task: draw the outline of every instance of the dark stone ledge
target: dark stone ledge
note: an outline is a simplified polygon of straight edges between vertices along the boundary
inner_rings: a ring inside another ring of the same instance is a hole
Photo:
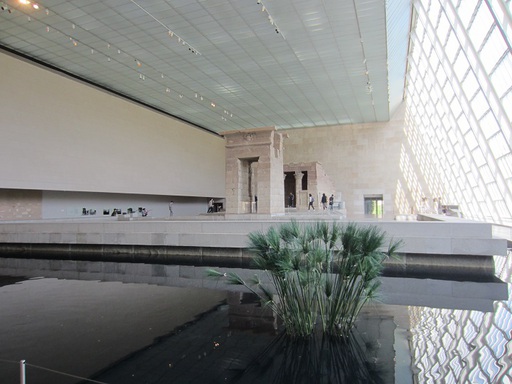
[[[210,266],[232,268],[253,268],[251,261],[251,254],[247,249],[239,248],[159,246],[133,245],[67,244],[0,243],[0,257],[7,258],[42,259],[96,261],[199,266]],[[471,281],[496,281],[493,256],[425,254],[400,253],[397,259],[388,259],[385,263],[383,276],[429,278]]]

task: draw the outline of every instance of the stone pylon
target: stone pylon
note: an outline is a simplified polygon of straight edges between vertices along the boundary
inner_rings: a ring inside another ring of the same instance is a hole
[[[284,135],[276,131],[275,127],[265,127],[238,131],[227,131],[220,134],[226,138],[226,214],[248,214],[283,215],[285,211],[284,202],[283,157],[283,143]]]

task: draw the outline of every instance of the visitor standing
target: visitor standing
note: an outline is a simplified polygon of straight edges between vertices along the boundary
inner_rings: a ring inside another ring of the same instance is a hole
[[[308,210],[312,209],[315,210],[314,205],[314,198],[310,193],[309,195],[309,201]]]
[[[169,213],[172,218],[173,215],[173,202],[172,200],[169,204]]]
[[[321,197],[322,209],[325,210],[327,209],[327,197],[324,192]]]
[[[334,198],[333,193],[329,198],[329,208],[332,212],[333,208]]]
[[[288,197],[288,205],[290,208],[293,207],[294,200],[294,196],[293,193],[290,192],[290,193]]]

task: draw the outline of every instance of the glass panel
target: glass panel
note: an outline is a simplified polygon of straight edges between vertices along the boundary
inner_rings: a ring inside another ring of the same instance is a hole
[[[474,134],[472,131],[470,131],[466,134],[465,139],[466,143],[469,149],[472,150],[478,146],[478,143]]]
[[[484,2],[482,2],[480,7],[479,7],[478,11],[469,31],[469,35],[476,49],[479,50],[487,34],[493,25],[494,21],[486,6]]]
[[[491,80],[493,85],[496,90],[499,98],[507,91],[512,87],[512,56],[509,52],[501,61],[494,71],[491,76]]]
[[[472,156],[474,160],[477,167],[479,167],[486,163],[486,160],[479,146],[472,152]]]
[[[458,40],[455,35],[451,32],[447,41],[445,48],[445,52],[448,58],[449,62],[453,63],[456,59],[457,55],[460,51],[460,45]]]
[[[458,125],[461,133],[464,134],[469,131],[471,127],[465,115],[461,115],[458,120]]]
[[[487,184],[493,181],[494,181],[494,177],[487,164],[484,164],[479,170],[482,177],[484,183]]]
[[[508,115],[509,121],[512,120],[512,89],[507,92],[507,94],[501,99],[501,103],[505,112]]]
[[[484,135],[485,139],[489,139],[492,136],[497,132],[499,131],[499,127],[492,113],[489,113],[481,120],[480,125],[482,132]]]
[[[503,177],[506,179],[512,178],[512,154],[508,152],[508,154],[499,159],[498,160],[498,164],[503,174]]]
[[[479,0],[464,0],[459,4],[461,4],[457,9],[457,13],[460,18],[462,23],[464,27],[468,27],[471,21],[475,9],[479,2]]]
[[[504,41],[501,33],[498,28],[494,28],[494,29],[488,39],[485,43],[480,53],[480,57],[483,65],[487,73],[491,73],[492,70],[503,56],[506,51],[507,53],[508,48]]]
[[[460,82],[465,76],[469,68],[469,64],[464,54],[464,53],[461,52],[457,57],[453,66],[454,73],[458,78]]]
[[[462,110],[458,98],[454,98],[451,104],[451,109],[454,116],[457,117],[461,114]]]
[[[504,137],[502,133],[498,132],[496,135],[489,140],[489,146],[494,156],[494,158],[498,158],[508,153],[510,150]]]
[[[480,86],[473,72],[474,71],[469,71],[467,75],[462,84],[462,87],[466,96],[468,99],[472,99],[476,92],[480,87]]]
[[[482,90],[480,90],[475,96],[471,102],[471,107],[477,119],[479,119],[488,111],[489,107],[489,106]]]
[[[426,7],[428,13],[428,17],[435,25],[435,23],[438,19],[441,12],[441,5],[440,5],[438,0],[433,0],[435,1],[430,1],[429,7]]]

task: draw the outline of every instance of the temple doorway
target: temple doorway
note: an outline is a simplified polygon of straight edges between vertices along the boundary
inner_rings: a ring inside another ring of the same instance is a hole
[[[259,158],[248,158],[246,159],[240,159],[241,166],[239,168],[241,174],[239,178],[240,186],[239,186],[241,193],[240,197],[244,213],[257,213],[257,203],[258,177],[257,179],[258,162]]]
[[[296,194],[296,182],[295,173],[293,172],[285,172],[285,177],[284,181],[285,193],[284,195],[285,199],[284,203],[287,208],[295,207],[296,205],[296,200],[295,196]],[[291,192],[292,193],[294,197],[291,205],[290,207],[290,202],[289,198]]]

